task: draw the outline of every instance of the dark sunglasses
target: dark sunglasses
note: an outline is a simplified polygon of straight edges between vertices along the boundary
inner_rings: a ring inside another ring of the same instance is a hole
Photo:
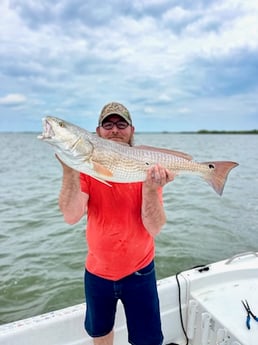
[[[115,124],[118,129],[126,129],[129,125],[126,121],[120,120],[116,122],[109,121],[103,122],[101,125],[104,129],[109,130],[113,129],[113,128]]]

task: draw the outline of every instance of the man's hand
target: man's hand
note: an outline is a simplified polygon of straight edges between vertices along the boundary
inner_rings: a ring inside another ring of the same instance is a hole
[[[145,186],[151,189],[159,189],[157,188],[162,187],[165,185],[169,182],[173,181],[175,176],[172,172],[165,168],[157,164],[149,169],[148,169],[146,178],[145,182]]]

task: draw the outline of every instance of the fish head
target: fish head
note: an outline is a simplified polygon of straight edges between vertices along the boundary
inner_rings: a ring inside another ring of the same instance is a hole
[[[62,156],[64,154],[75,156],[81,156],[85,159],[91,155],[93,148],[89,138],[90,137],[90,133],[83,129],[79,127],[64,120],[51,116],[47,116],[42,119],[43,130],[41,135],[37,138],[48,143],[52,145],[56,148],[57,153],[62,152]]]

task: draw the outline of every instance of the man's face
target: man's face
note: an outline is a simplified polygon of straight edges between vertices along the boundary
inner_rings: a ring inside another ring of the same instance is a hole
[[[105,119],[99,127],[97,127],[96,131],[99,136],[105,139],[109,139],[115,141],[121,142],[129,144],[131,140],[134,133],[134,127],[129,125],[121,116],[117,115],[110,115]]]

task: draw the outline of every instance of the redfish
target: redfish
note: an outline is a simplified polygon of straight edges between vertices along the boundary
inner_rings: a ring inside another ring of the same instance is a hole
[[[143,181],[146,179],[146,172],[152,166],[158,164],[170,170],[175,176],[185,173],[189,173],[201,176],[219,195],[222,195],[225,183],[229,172],[239,163],[228,161],[221,161],[199,162],[194,161],[191,156],[185,153],[177,151],[147,146],[135,146],[131,147],[111,140],[104,139],[84,129],[63,120],[50,116],[48,116],[42,119],[43,125],[43,133],[38,138],[54,146],[57,154],[62,161],[70,167],[80,172],[87,174],[100,181],[107,184],[109,182],[125,183]]]

